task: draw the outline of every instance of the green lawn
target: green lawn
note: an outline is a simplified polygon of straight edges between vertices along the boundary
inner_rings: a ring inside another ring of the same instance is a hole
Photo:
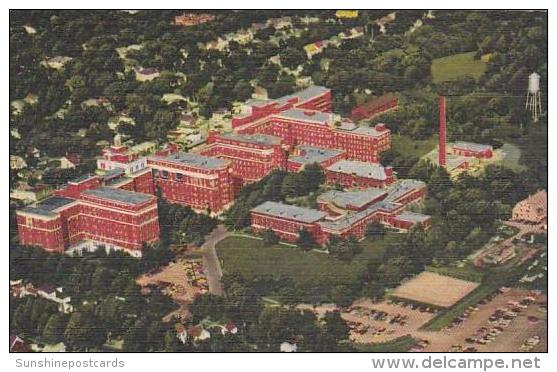
[[[510,143],[506,143],[502,146],[501,150],[505,152],[506,156],[502,161],[501,159],[501,165],[509,168],[515,171],[519,172],[523,171],[528,168],[520,163],[521,151],[519,147]]]
[[[384,343],[362,344],[356,343],[352,343],[352,346],[359,352],[375,352],[379,353],[384,352],[406,352],[410,350],[418,341],[410,336],[403,336],[396,339]]]
[[[359,280],[359,276],[365,269],[369,259],[375,257],[381,257],[389,243],[399,241],[401,234],[391,233],[381,240],[375,241],[366,240],[362,242],[363,252],[359,254],[350,262],[344,262],[332,257],[327,254],[313,251],[305,252],[298,248],[279,244],[271,247],[264,246],[262,241],[246,237],[236,236],[229,237],[217,244],[217,252],[223,264],[223,271],[227,273],[239,273],[246,278],[263,277],[280,277],[292,279],[301,289],[308,293],[324,294],[329,292],[332,287],[339,285],[353,285]]]
[[[485,274],[483,271],[477,268],[471,263],[468,263],[462,267],[448,266],[427,266],[426,269],[428,271],[434,272],[439,274],[459,279],[477,282],[481,282]]]
[[[453,55],[432,60],[431,71],[434,83],[439,83],[452,80],[465,76],[470,76],[477,79],[485,73],[487,65],[483,61],[474,59],[475,51]]]
[[[414,156],[420,158],[435,149],[438,143],[438,136],[434,135],[429,138],[425,140],[415,140],[410,137],[406,135],[392,135],[392,149],[395,151],[408,156]]]

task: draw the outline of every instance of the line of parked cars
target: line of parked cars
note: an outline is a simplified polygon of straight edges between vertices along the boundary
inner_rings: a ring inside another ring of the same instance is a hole
[[[519,350],[519,351],[524,352],[528,352],[530,351],[541,342],[540,337],[537,335],[527,339],[521,346]]]
[[[449,330],[464,323],[465,320],[468,319],[471,314],[479,310],[479,306],[488,304],[490,302],[497,296],[508,291],[509,289],[505,287],[501,287],[495,291],[485,296],[479,301],[477,305],[473,305],[468,307],[462,314],[457,317],[449,324],[443,330]]]
[[[387,301],[388,304],[392,304],[400,306],[404,308],[409,308],[413,310],[416,310],[420,312],[426,312],[434,314],[438,312],[438,308],[429,307],[425,305],[423,305],[412,303],[397,300],[393,299],[391,299]]]
[[[492,313],[488,319],[489,327],[484,326],[478,329],[472,336],[465,339],[468,344],[479,344],[483,345],[491,343],[496,337],[504,331],[519,314],[535,301],[535,297],[530,295],[526,296],[520,301],[511,300],[507,302],[506,306],[497,309]]]
[[[407,324],[408,316],[399,313],[395,314],[390,314],[387,312],[380,310],[363,308],[359,307],[348,308],[348,314],[366,317],[370,320],[383,321],[387,322],[390,324],[399,324],[403,326]]]

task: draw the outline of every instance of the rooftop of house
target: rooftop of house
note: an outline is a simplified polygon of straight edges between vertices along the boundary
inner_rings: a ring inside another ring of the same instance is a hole
[[[327,203],[331,202],[340,207],[345,208],[348,206],[353,206],[357,208],[361,208],[383,196],[388,195],[386,190],[375,188],[372,188],[364,190],[340,191],[336,190],[330,190],[318,196],[318,201]]]
[[[414,223],[422,223],[430,219],[430,216],[419,213],[417,213],[409,211],[405,211],[400,214],[396,216],[396,219],[403,221],[406,221]]]
[[[492,146],[483,144],[471,143],[473,142],[471,142],[458,141],[453,144],[453,148],[456,148],[470,151],[479,152],[483,151],[492,150]]]
[[[380,180],[386,180],[387,176],[385,172],[385,169],[382,165],[365,162],[357,161],[345,160],[341,160],[333,164],[327,168],[327,170],[341,173],[355,175],[359,177],[370,178]]]
[[[299,154],[294,156],[289,157],[290,161],[303,164],[320,163],[326,160],[339,155],[345,151],[340,150],[309,146],[305,145],[298,146]]]
[[[322,219],[327,215],[325,213],[317,210],[279,203],[280,202],[267,201],[252,209],[251,212],[259,213],[288,219],[305,223],[312,223]]]
[[[323,86],[311,85],[313,86],[311,86],[300,91],[294,93],[286,97],[297,97],[299,100],[299,102],[303,102],[319,96],[324,94],[330,92],[330,89]]]
[[[266,100],[260,99],[251,98],[244,102],[244,104],[247,106],[259,106],[267,104],[272,102],[270,100]]]
[[[362,219],[379,211],[392,212],[396,211],[397,209],[401,208],[401,204],[394,203],[387,201],[380,201],[373,204],[364,210],[356,212],[350,212],[346,214],[340,218],[335,220],[330,220],[322,221],[318,222],[324,229],[339,232],[349,228]]]
[[[446,168],[450,171],[454,170],[470,162],[470,158],[469,158],[462,156],[450,154],[446,154]],[[435,164],[438,164],[439,160],[435,158]]]
[[[189,153],[177,152],[166,156],[160,157],[156,156],[152,158],[154,159],[166,161],[177,164],[191,166],[191,167],[207,169],[216,169],[224,167],[228,164],[228,161],[221,159],[213,157],[204,156],[199,154],[193,153]]]
[[[259,145],[264,145],[269,146],[276,145],[280,145],[282,141],[280,137],[272,136],[273,135],[260,134],[246,135],[242,134],[230,133],[222,134],[221,133],[220,137],[237,141],[242,142],[251,143]]]
[[[81,183],[88,180],[92,178],[94,178],[97,176],[90,174],[85,174],[69,181],[68,183],[77,184]]]
[[[125,170],[120,168],[117,168],[106,171],[102,176],[103,180],[105,181],[109,181],[120,177],[124,175],[125,171]]]
[[[308,110],[293,108],[280,112],[274,116],[290,119],[304,121],[313,122],[325,125],[329,124],[332,120],[333,114],[329,113],[319,112],[321,111]]]
[[[138,72],[141,74],[147,75],[151,75],[159,73],[159,70],[156,68],[143,68],[143,67],[138,70]]]
[[[356,107],[356,108],[360,108],[365,110],[367,109],[371,109],[384,104],[385,103],[389,102],[397,98],[396,94],[392,93],[387,93],[381,96],[377,97],[376,97],[369,101],[363,104]]]
[[[391,201],[395,201],[409,192],[417,189],[421,189],[427,185],[422,181],[411,179],[400,179],[392,185],[388,190],[389,194],[385,200]]]
[[[124,190],[108,187],[100,187],[98,188],[92,189],[84,191],[82,194],[87,196],[91,196],[96,198],[108,200],[130,205],[136,205],[141,204],[154,198],[154,196],[147,194],[140,193]]]
[[[378,137],[384,133],[389,131],[387,130],[383,131],[379,131],[374,127],[362,126],[358,126],[351,122],[344,122],[337,128],[340,130],[350,132],[350,133],[362,135],[374,137]]]
[[[38,291],[41,291],[48,294],[55,293],[56,291],[56,286],[47,284],[45,284],[38,287]]]
[[[122,176],[105,180],[105,186],[114,187],[120,187],[120,186],[132,181],[133,179],[127,176],[122,175]]]
[[[58,209],[63,207],[75,201],[75,199],[68,198],[55,196],[46,199],[32,206],[21,209],[22,212],[31,213],[44,216],[55,216]]]

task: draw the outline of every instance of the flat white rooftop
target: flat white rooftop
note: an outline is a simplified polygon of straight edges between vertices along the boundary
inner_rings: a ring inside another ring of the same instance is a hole
[[[467,281],[437,274],[432,272],[425,271],[402,284],[392,292],[392,296],[398,298],[420,303],[428,304],[443,308],[447,308],[451,307],[479,286],[479,283]]]

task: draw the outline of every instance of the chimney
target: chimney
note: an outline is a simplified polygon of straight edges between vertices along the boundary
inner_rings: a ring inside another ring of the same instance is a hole
[[[438,158],[439,166],[445,167],[446,163],[446,102],[444,96],[438,96],[439,112],[439,160]]]
[[[393,173],[392,167],[390,166],[386,166],[384,169],[385,173],[387,177],[392,177]]]

